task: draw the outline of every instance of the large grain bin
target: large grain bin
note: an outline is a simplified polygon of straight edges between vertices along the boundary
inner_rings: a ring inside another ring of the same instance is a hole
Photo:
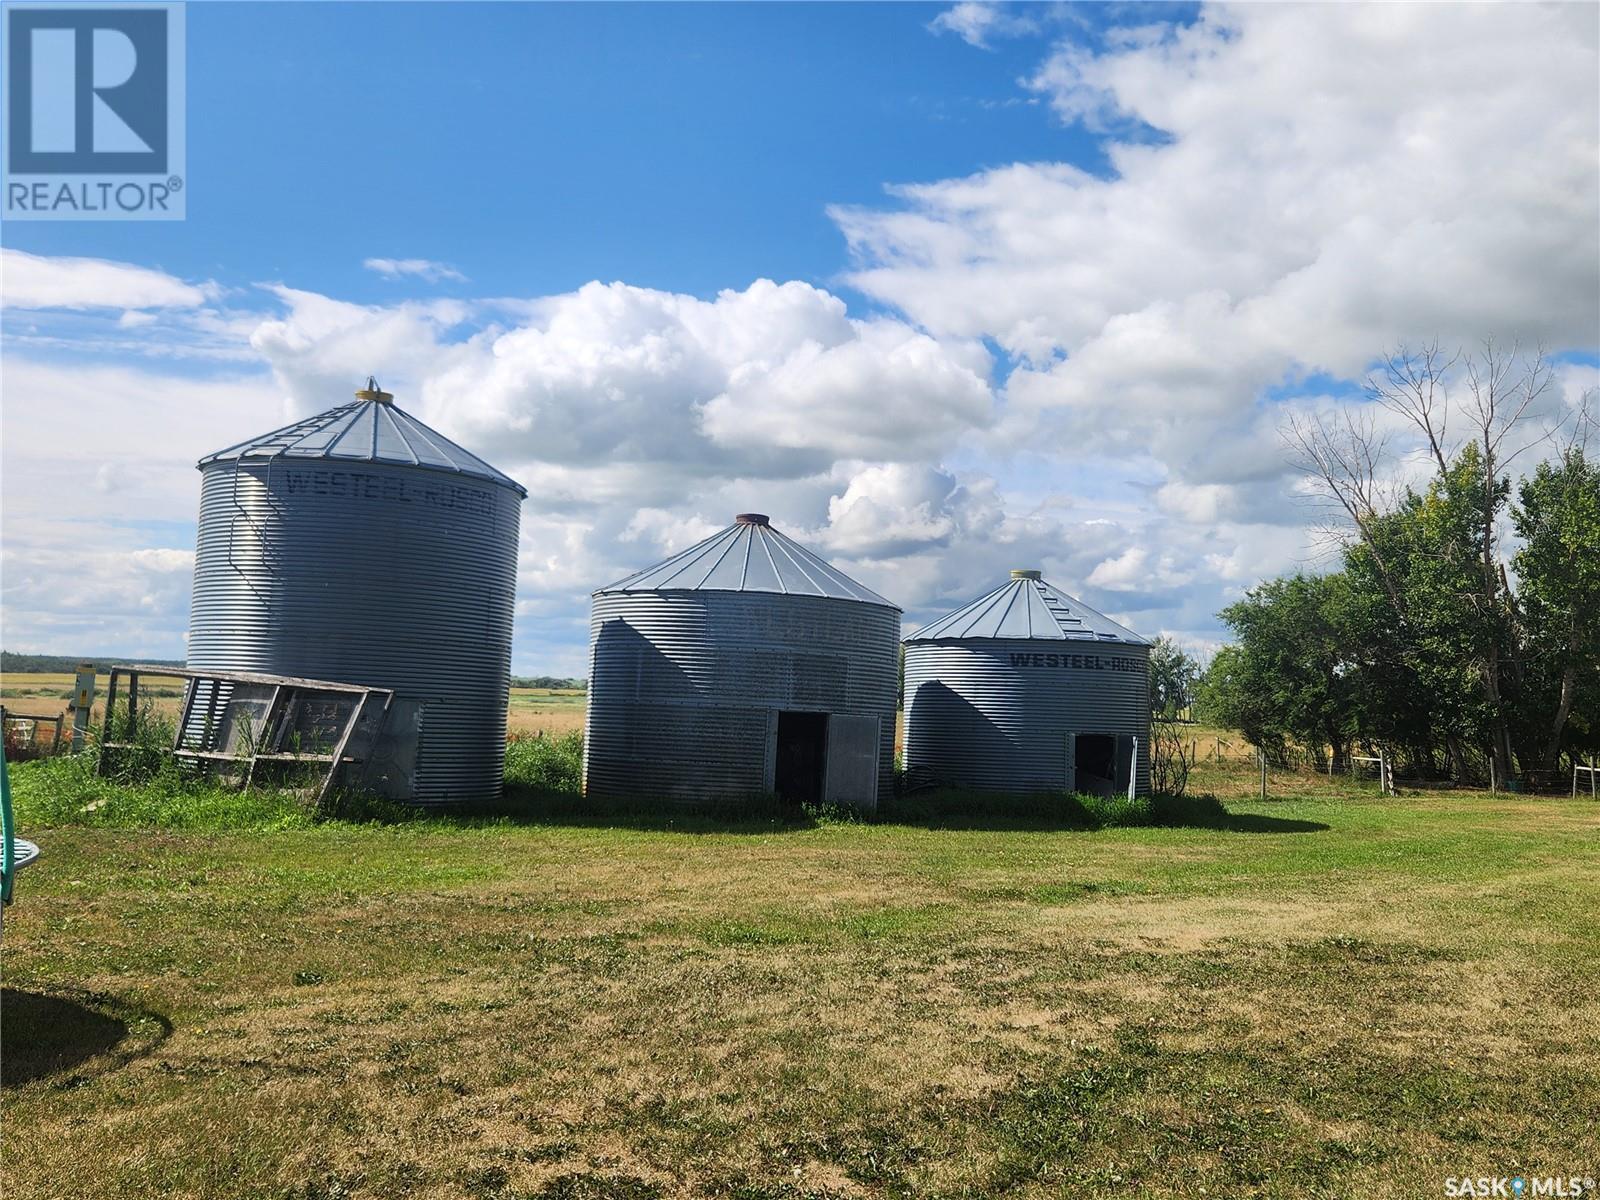
[[[382,762],[383,791],[429,804],[492,798],[501,794],[520,511],[525,488],[393,405],[371,380],[356,401],[207,456],[198,463],[203,482],[187,662],[194,669],[240,670],[348,682],[395,690],[383,752],[400,760]]]
[[[771,527],[763,514],[741,514],[732,526],[675,556],[593,593],[584,788],[590,796],[688,804],[776,794],[787,802],[847,805],[870,813],[892,784],[900,610]]]
[[[1132,763],[1138,791],[1148,791],[1149,696],[1148,641],[1048,584],[1036,570],[1017,570],[1004,585],[919,630],[905,641],[906,767],[953,785],[1013,793],[1070,790],[1107,794],[1127,791]]]

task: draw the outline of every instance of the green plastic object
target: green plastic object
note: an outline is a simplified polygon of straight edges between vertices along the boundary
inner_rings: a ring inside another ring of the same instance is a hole
[[[16,864],[15,834],[9,783],[9,772],[4,753],[4,739],[0,736],[0,831],[3,835],[3,852],[0,856],[0,903],[11,904]]]

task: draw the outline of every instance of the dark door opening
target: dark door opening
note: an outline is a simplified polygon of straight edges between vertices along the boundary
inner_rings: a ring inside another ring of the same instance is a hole
[[[1075,739],[1074,750],[1075,777],[1074,790],[1082,793],[1107,796],[1113,793],[1117,776],[1116,757],[1117,740],[1115,736],[1102,734],[1078,734]]]
[[[821,805],[825,775],[828,716],[821,712],[779,712],[774,770],[774,790],[783,802],[790,805]]]

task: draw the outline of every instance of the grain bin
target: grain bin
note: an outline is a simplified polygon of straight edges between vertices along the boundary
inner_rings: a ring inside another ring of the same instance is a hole
[[[594,594],[584,772],[586,795],[685,804],[776,794],[787,803],[828,803],[870,812],[892,785],[900,610],[773,528],[762,514],[740,514],[728,529]]]
[[[189,668],[249,671],[347,682],[394,689],[381,789],[399,798],[430,804],[488,799],[501,794],[520,511],[525,488],[401,410],[371,380],[354,401],[200,459],[202,489],[188,652]]]
[[[1038,570],[1016,570],[1007,583],[917,631],[905,641],[906,768],[957,786],[1015,793],[1070,790],[1101,793],[1126,792],[1133,762],[1137,791],[1148,792],[1149,694],[1148,641],[1043,581]]]

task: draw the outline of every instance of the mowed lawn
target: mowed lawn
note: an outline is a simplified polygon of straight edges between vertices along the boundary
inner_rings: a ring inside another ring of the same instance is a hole
[[[1300,801],[1231,800],[1229,828],[938,828],[914,825],[326,825],[269,832],[171,832],[77,827],[31,830],[46,847],[4,920],[4,1196],[23,1197],[606,1197],[1437,1196],[1453,1175],[1600,1175],[1600,810],[1592,802],[1450,793],[1383,799],[1346,785]]]

